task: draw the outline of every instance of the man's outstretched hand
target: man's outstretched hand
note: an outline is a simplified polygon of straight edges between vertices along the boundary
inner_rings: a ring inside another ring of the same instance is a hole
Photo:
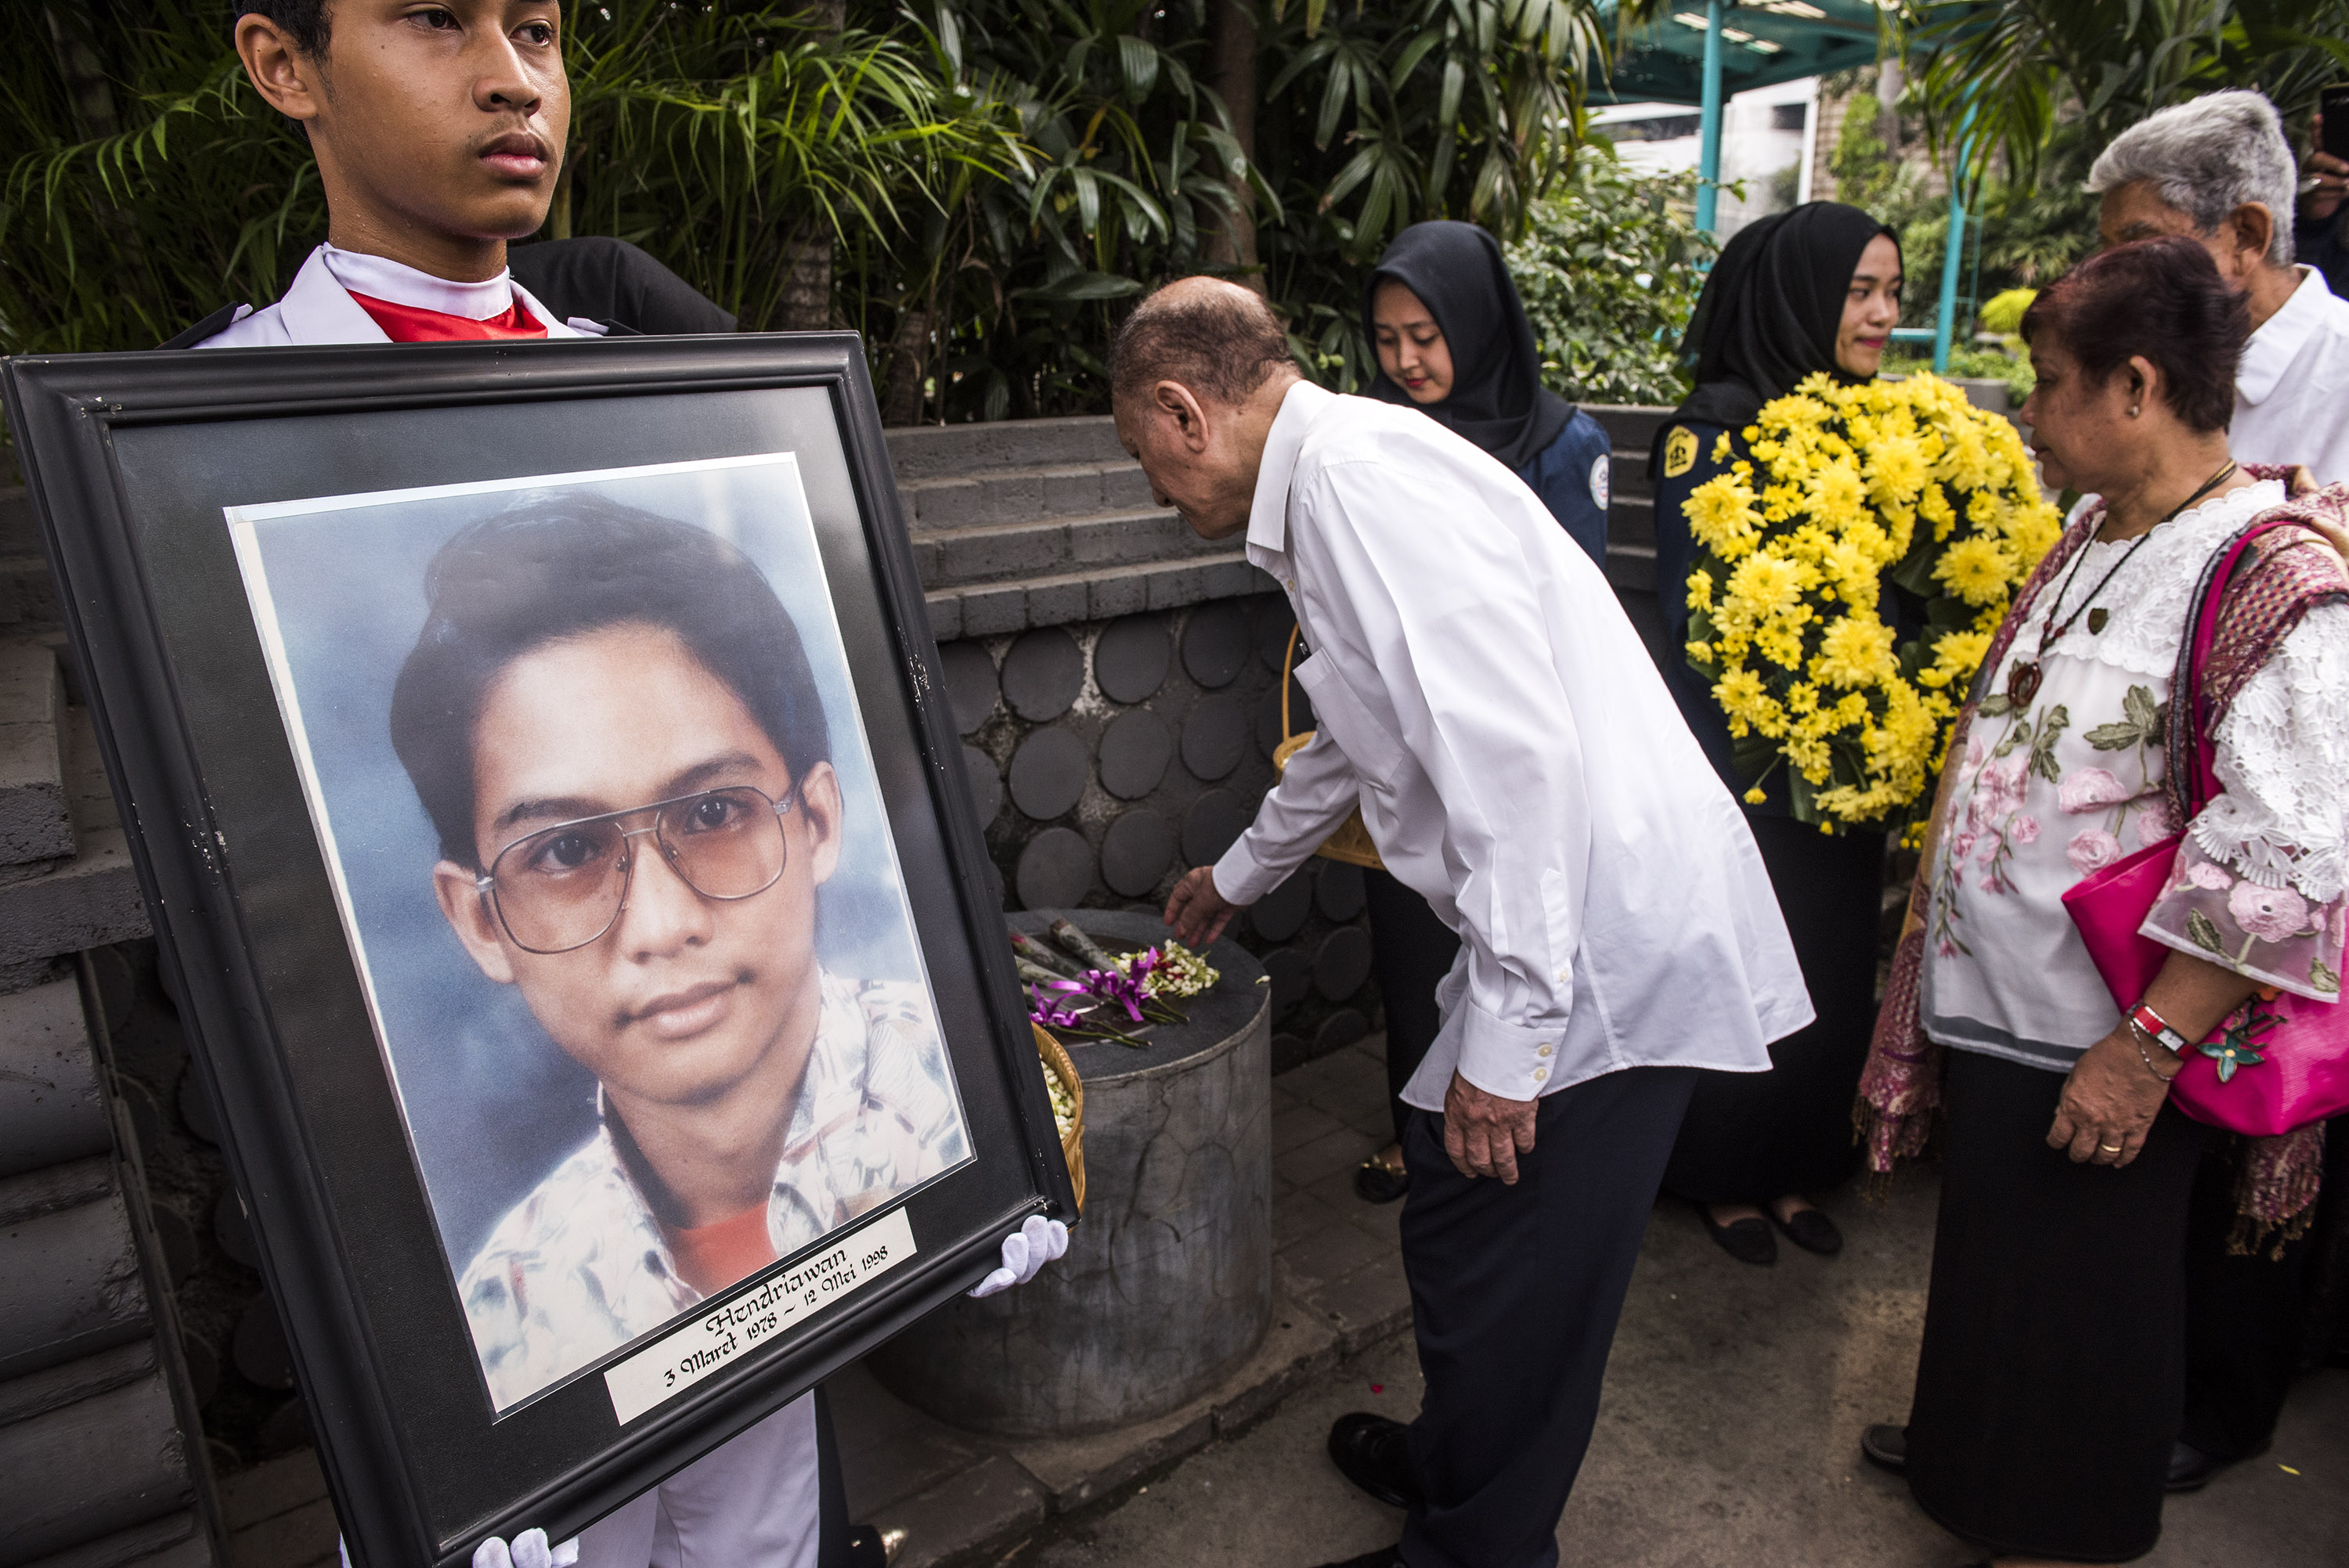
[[[1198,951],[1220,936],[1239,907],[1223,898],[1214,884],[1211,867],[1200,866],[1188,871],[1173,890],[1163,920],[1186,946]]]
[[[1461,1173],[1472,1177],[1496,1177],[1507,1185],[1518,1181],[1517,1156],[1535,1148],[1537,1100],[1515,1100],[1495,1095],[1474,1085],[1454,1071],[1446,1093],[1444,1115],[1444,1143],[1447,1155]]]

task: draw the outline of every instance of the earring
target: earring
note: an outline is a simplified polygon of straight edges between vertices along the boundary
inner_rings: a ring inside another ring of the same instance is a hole
[[[2132,406],[2128,410],[2128,417],[2134,418],[2139,417],[2140,409],[2138,406]]]

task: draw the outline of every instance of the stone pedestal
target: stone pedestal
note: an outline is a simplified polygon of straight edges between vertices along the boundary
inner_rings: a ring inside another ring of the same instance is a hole
[[[1144,1050],[1109,1042],[1067,1042],[1084,1085],[1088,1201],[1067,1254],[1026,1285],[982,1301],[957,1300],[876,1353],[868,1365],[898,1397],[939,1418],[976,1430],[1025,1436],[1081,1434],[1148,1418],[1178,1408],[1215,1385],[1259,1344],[1270,1315],[1269,998],[1258,965],[1227,940],[1207,954],[1223,976],[1214,991],[1187,1002],[1188,1022],[1149,1028]],[[1073,916],[1090,936],[1115,954],[1164,941],[1167,930],[1153,916],[1083,910]],[[1040,933],[1049,914],[1011,915],[1016,927]]]

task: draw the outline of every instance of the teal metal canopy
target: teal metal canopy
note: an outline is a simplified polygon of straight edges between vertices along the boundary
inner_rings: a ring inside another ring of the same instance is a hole
[[[1878,8],[1873,0],[1744,0],[1721,5],[1720,71],[1722,90],[1727,95],[1876,62],[1878,53]],[[1595,104],[1653,101],[1702,105],[1709,9],[1706,0],[1679,0],[1670,11],[1619,43],[1610,80],[1591,86],[1588,100]],[[1610,22],[1618,7],[1607,3],[1601,12]]]

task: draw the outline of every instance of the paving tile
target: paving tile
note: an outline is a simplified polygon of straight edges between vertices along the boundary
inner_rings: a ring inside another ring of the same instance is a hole
[[[223,1526],[233,1532],[324,1499],[329,1495],[315,1451],[305,1449],[281,1458],[259,1463],[224,1478],[219,1487]]]
[[[1341,1128],[1275,1157],[1274,1170],[1288,1181],[1304,1186],[1332,1173],[1359,1163],[1379,1146],[1365,1136],[1350,1129]]]
[[[1272,1222],[1272,1245],[1275,1252],[1343,1222],[1340,1215],[1323,1200],[1304,1190],[1293,1188],[1274,1197]]]
[[[1351,1355],[1408,1325],[1411,1314],[1409,1291],[1398,1257],[1364,1266],[1309,1294],[1308,1300],[1338,1336],[1340,1354]]]
[[[997,1455],[884,1511],[870,1520],[883,1533],[893,1568],[929,1568],[971,1553],[983,1545],[1004,1543],[1041,1523],[1048,1509],[1045,1491],[1014,1461]]]
[[[1373,1119],[1392,1134],[1391,1102],[1382,1064],[1360,1062],[1355,1078],[1339,1079],[1311,1096],[1309,1103],[1338,1119],[1354,1125]]]
[[[1341,1130],[1341,1121],[1318,1107],[1300,1104],[1286,1109],[1277,1109],[1272,1113],[1271,1151],[1275,1157]]]
[[[1340,1280],[1358,1269],[1381,1262],[1399,1270],[1399,1253],[1351,1226],[1340,1222],[1319,1229],[1279,1250],[1282,1260],[1298,1278],[1327,1283]]]
[[[282,1512],[232,1533],[228,1542],[228,1568],[298,1568],[335,1557],[339,1532],[337,1519],[331,1502],[323,1498],[289,1511]]]

